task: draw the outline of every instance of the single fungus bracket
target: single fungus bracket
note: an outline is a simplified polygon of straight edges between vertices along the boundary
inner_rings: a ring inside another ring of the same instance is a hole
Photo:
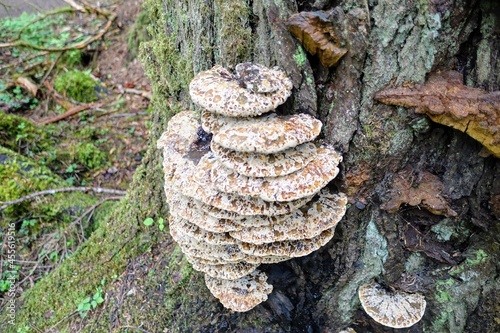
[[[418,293],[408,293],[401,291],[392,291],[387,289],[375,282],[359,286],[358,294],[363,308],[368,315],[377,322],[385,326],[396,328],[406,328],[411,326],[420,321],[424,314],[426,306],[426,302],[424,296]]]
[[[348,52],[347,48],[343,47],[344,41],[341,37],[339,31],[335,29],[330,20],[333,12],[316,11],[314,12],[302,12],[292,15],[286,23],[288,29],[292,34],[303,46],[307,51],[313,55],[318,55],[319,59],[323,66],[327,67],[331,67],[337,64],[342,57]]]
[[[412,87],[387,88],[380,91],[375,95],[375,99],[383,103],[408,107],[415,107],[415,112],[425,114],[433,121],[459,130],[467,134],[479,142],[491,153],[496,157],[500,157],[500,91],[488,92],[478,88],[464,86],[462,74],[455,71],[437,72],[431,74],[425,84]]]
[[[265,274],[257,269],[260,264],[272,264],[309,254],[327,243],[333,236],[335,227],[346,212],[347,198],[343,193],[334,193],[325,187],[339,172],[338,165],[343,159],[333,148],[316,141],[322,126],[320,121],[306,114],[278,115],[272,111],[291,95],[292,81],[281,71],[250,63],[236,65],[234,73],[218,65],[196,75],[190,85],[191,98],[202,110],[200,120],[193,111],[180,112],[169,121],[168,128],[158,141],[158,148],[163,150],[163,169],[165,176],[165,192],[170,211],[170,232],[194,269],[204,273],[206,285],[225,307],[237,311],[247,311],[264,301],[272,290]]]

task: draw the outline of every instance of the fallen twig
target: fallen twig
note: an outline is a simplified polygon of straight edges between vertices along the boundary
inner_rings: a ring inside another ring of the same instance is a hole
[[[77,106],[60,115],[39,121],[38,122],[39,125],[43,125],[59,121],[60,120],[67,118],[80,112],[88,109],[92,109],[101,107],[104,104],[100,103],[96,104],[92,103],[88,104]]]
[[[106,197],[101,200],[89,208],[80,216],[71,223],[71,224],[75,224],[80,223],[83,218],[87,215],[93,212],[96,208],[102,204],[107,201],[114,200],[119,200],[123,198],[123,196],[109,196],[111,197]]]
[[[123,93],[139,95],[142,96],[142,97],[150,100],[151,98],[151,92],[146,90],[140,90],[132,88],[125,88],[121,85],[118,85],[117,89],[119,93],[123,94]]]
[[[62,56],[64,53],[65,52],[60,52],[56,58],[52,63],[50,67],[47,71],[44,76],[40,82],[40,84],[43,84],[48,77],[55,66],[55,65]]]
[[[3,204],[0,208],[0,212],[1,211],[12,205],[18,204],[28,200],[31,200],[39,196],[64,192],[73,192],[77,191],[82,192],[86,192],[103,193],[119,195],[125,195],[126,191],[96,187],[64,187],[66,188],[61,188],[41,191],[30,194],[22,197],[16,200],[5,202]]]

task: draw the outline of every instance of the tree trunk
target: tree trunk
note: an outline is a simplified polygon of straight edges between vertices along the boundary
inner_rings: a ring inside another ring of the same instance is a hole
[[[152,22],[152,41],[144,44],[142,52],[147,71],[153,83],[155,108],[149,150],[129,192],[128,199],[110,219],[107,228],[89,241],[104,247],[92,260],[84,259],[84,252],[67,261],[65,270],[95,276],[121,275],[107,289],[107,302],[94,317],[83,322],[84,330],[105,331],[128,327],[140,327],[150,332],[338,332],[350,326],[357,332],[391,332],[364,314],[357,296],[358,286],[374,279],[387,285],[417,290],[426,296],[427,308],[422,320],[410,328],[397,331],[418,332],[500,332],[499,304],[500,160],[485,154],[480,144],[461,132],[432,122],[412,108],[389,106],[375,101],[374,94],[387,86],[397,87],[426,82],[429,73],[453,69],[464,74],[464,83],[491,91],[499,90],[500,80],[499,42],[500,16],[495,0],[434,1],[430,0],[343,1],[334,8],[330,1],[236,0],[231,1],[215,0],[199,1],[145,0]],[[290,112],[307,112],[320,118],[324,124],[322,138],[344,153],[344,161],[335,183],[349,198],[351,204],[332,241],[309,256],[263,267],[274,289],[268,301],[245,313],[234,313],[224,308],[205,288],[202,274],[192,270],[168,235],[145,228],[141,223],[146,216],[168,217],[162,189],[161,157],[154,145],[174,112],[193,107],[188,94],[188,84],[194,74],[218,64],[230,67],[245,61],[280,67],[293,79],[293,95],[286,105]],[[337,66],[329,69],[322,66],[317,57],[306,53],[288,31],[284,22],[295,12],[325,10],[348,51]],[[434,186],[431,196],[438,197],[444,209],[433,213],[424,200],[413,206],[402,198],[394,210],[386,208],[401,196],[400,181],[419,192],[425,177],[432,177]],[[408,285],[403,276],[413,276],[417,284]],[[65,280],[71,274],[55,272],[55,277]],[[55,293],[41,284],[39,292]],[[92,289],[95,283],[82,281]]]

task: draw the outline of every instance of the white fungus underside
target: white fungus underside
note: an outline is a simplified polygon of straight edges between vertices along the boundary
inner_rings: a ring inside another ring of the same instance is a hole
[[[366,313],[376,321],[386,326],[396,328],[404,328],[409,327],[420,321],[424,314],[426,306],[426,302],[423,295],[406,293],[401,291],[392,293],[387,291],[376,283],[371,283],[360,286],[358,294],[362,305]]]
[[[225,307],[238,312],[243,312],[248,311],[257,305],[267,300],[267,295],[271,293],[273,288],[267,282],[267,276],[263,273],[257,270],[237,280],[226,280],[213,278],[205,274],[205,282],[208,288],[214,296],[218,298]]]

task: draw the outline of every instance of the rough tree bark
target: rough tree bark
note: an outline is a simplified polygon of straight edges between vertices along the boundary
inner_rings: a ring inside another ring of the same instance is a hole
[[[405,273],[417,278],[417,288],[426,296],[427,308],[423,321],[402,332],[500,332],[499,236],[500,232],[500,160],[483,153],[481,145],[461,132],[433,123],[410,108],[385,105],[374,100],[374,94],[386,86],[395,87],[424,82],[431,72],[454,69],[462,73],[468,85],[492,91],[500,89],[499,43],[500,15],[495,0],[409,0],[359,1],[213,0],[145,0],[152,22],[150,31],[154,39],[143,46],[143,57],[147,71],[153,82],[155,107],[149,149],[129,191],[127,199],[111,217],[107,226],[92,237],[87,247],[70,259],[52,277],[66,284],[55,291],[44,280],[34,290],[58,295],[49,310],[65,302],[65,289],[76,283],[87,284],[90,291],[96,285],[81,276],[120,276],[108,287],[105,307],[84,323],[84,331],[120,331],[126,327],[139,327],[150,332],[337,332],[349,326],[359,332],[387,332],[391,330],[374,323],[361,309],[357,294],[359,285],[375,279],[386,284],[409,288],[400,278]],[[294,95],[285,107],[291,112],[306,112],[318,116],[324,123],[323,138],[344,153],[342,170],[335,185],[348,194],[351,204],[332,241],[312,255],[263,268],[275,289],[266,302],[246,313],[233,313],[223,308],[204,286],[202,275],[192,270],[168,236],[145,229],[140,222],[147,216],[168,216],[163,197],[160,152],[155,150],[155,141],[165,128],[170,115],[179,110],[193,108],[186,90],[188,83],[195,73],[218,64],[229,67],[245,60],[283,68],[294,81]],[[308,55],[286,29],[285,22],[292,14],[302,11],[322,10],[331,11],[329,15],[332,23],[341,34],[349,51],[335,68],[325,69],[314,56]],[[435,193],[457,216],[433,215],[424,207],[404,205],[392,214],[382,208],[397,196],[392,189],[402,178],[416,190],[427,173],[437,176],[439,184]],[[29,311],[29,295],[22,300],[23,311]],[[42,326],[38,317],[26,315],[27,320]],[[85,259],[88,251],[95,254],[92,260]]]

